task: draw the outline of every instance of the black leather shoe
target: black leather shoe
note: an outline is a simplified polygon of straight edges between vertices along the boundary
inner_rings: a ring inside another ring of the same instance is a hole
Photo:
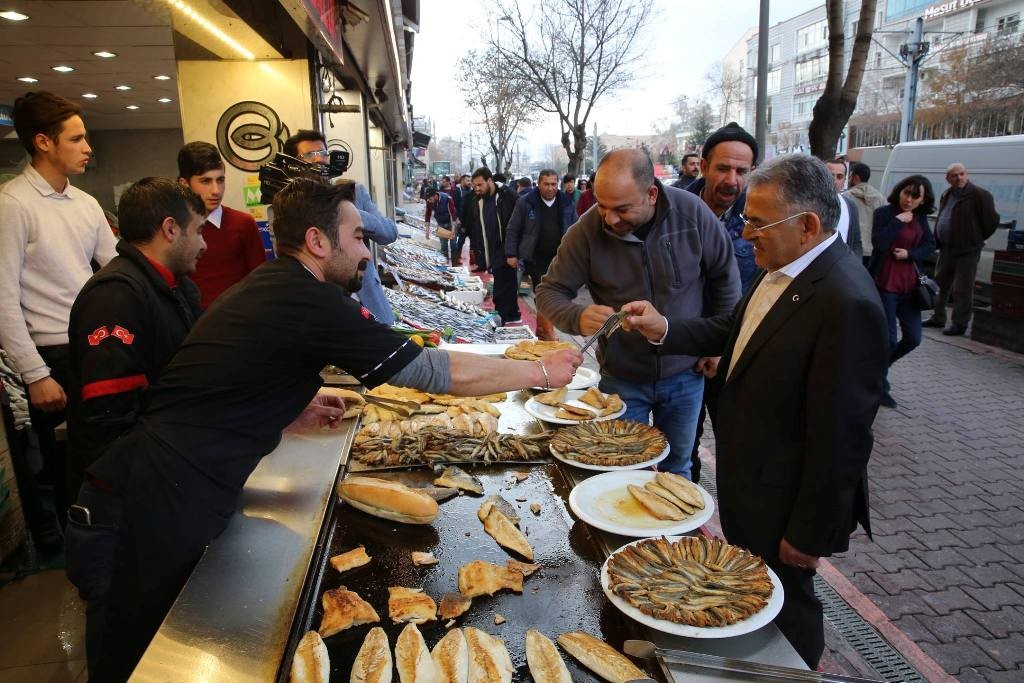
[[[962,335],[967,331],[967,327],[963,325],[953,324],[943,330],[942,334],[946,336],[958,336]]]
[[[897,402],[893,398],[889,392],[885,392],[881,398],[880,405],[887,408],[894,409],[897,407]]]
[[[923,322],[922,325],[923,327],[932,328],[940,328],[940,329],[945,327],[945,321],[939,320],[935,317],[931,317]]]

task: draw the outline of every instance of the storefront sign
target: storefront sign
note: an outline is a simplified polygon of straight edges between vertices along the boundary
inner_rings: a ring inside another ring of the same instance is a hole
[[[230,106],[220,117],[217,127],[217,144],[223,157],[232,165],[240,170],[253,172],[280,152],[290,133],[276,112],[270,107],[260,102],[252,101],[243,101]]]
[[[7,105],[0,105],[0,125],[13,126],[13,110],[11,106]]]
[[[923,16],[926,20],[960,12],[967,10],[977,5],[982,4],[986,0],[951,0],[947,2],[934,4],[927,7],[924,10]]]

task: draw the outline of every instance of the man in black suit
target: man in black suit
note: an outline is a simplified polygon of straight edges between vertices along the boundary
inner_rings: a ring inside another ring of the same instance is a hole
[[[837,237],[839,206],[832,179],[822,161],[796,153],[774,159],[750,174],[743,236],[753,244],[757,264],[765,270],[731,314],[703,319],[667,320],[646,301],[627,304],[626,328],[640,331],[666,353],[722,357],[718,375],[721,384],[716,428],[717,480],[721,522],[727,540],[760,555],[779,576],[785,590],[785,603],[775,622],[811,668],[816,668],[824,647],[822,608],[814,594],[813,577],[820,558],[847,550],[850,535],[859,521],[869,533],[866,468],[873,442],[871,427],[879,405],[887,361],[887,327],[876,288],[860,261]]]

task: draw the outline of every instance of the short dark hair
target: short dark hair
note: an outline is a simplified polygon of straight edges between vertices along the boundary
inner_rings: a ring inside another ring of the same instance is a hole
[[[522,187],[533,187],[533,182],[531,178],[525,177],[521,177],[516,182],[517,186]]]
[[[272,206],[274,213],[272,229],[278,248],[284,250],[299,250],[304,243],[306,231],[312,226],[319,228],[335,246],[339,243],[339,207],[342,201],[355,202],[355,183],[351,181],[341,181],[333,185],[313,178],[299,178],[292,181],[275,195]]]
[[[179,177],[187,180],[196,175],[201,175],[213,170],[226,168],[217,147],[210,143],[201,141],[194,141],[183,146],[179,152],[177,158]]]
[[[856,175],[862,182],[866,182],[870,179],[871,173],[871,169],[867,164],[860,162],[854,162],[849,165],[848,175],[851,176]]]
[[[322,133],[312,130],[300,130],[285,141],[282,150],[285,154],[296,158],[298,145],[303,142],[321,142],[326,146],[327,144],[326,139]]]
[[[545,177],[554,175],[557,179],[558,175],[556,171],[549,168],[545,168],[539,172],[538,179],[538,183]]]
[[[562,178],[562,184],[572,181],[575,182],[576,178],[576,176],[572,174],[566,173]]]
[[[65,121],[73,116],[80,116],[82,111],[79,105],[61,96],[45,91],[39,92],[29,92],[14,101],[12,116],[17,136],[28,153],[34,156],[36,152],[34,140],[36,135],[41,134],[56,141],[63,129]]]
[[[490,169],[485,166],[483,166],[476,169],[472,174],[471,179],[475,179],[479,177],[486,181],[493,179]]]
[[[145,177],[131,185],[122,195],[118,204],[119,235],[130,243],[146,243],[153,239],[166,217],[172,217],[183,230],[187,230],[191,213],[201,216],[206,214],[203,200],[188,188],[168,178],[158,177]]]
[[[688,153],[684,154],[681,160],[681,165],[685,165],[688,159],[692,157],[693,158],[698,158],[701,156],[693,151]]]
[[[886,201],[895,209],[900,210],[900,194],[905,188],[912,187],[915,191],[911,194],[915,199],[919,197],[921,192],[920,188],[923,188],[924,200],[913,212],[918,215],[928,215],[932,213],[935,207],[935,199],[933,189],[929,180],[923,175],[915,174],[905,178],[895,185]]]
[[[430,187],[425,191],[424,198],[429,199],[436,196],[439,196],[439,193],[437,189]]]

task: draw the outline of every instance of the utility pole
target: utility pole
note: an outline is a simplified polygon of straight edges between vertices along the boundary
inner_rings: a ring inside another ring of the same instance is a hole
[[[929,43],[923,41],[923,17],[918,17],[915,21],[911,40],[900,47],[900,56],[904,63],[909,69],[905,83],[901,119],[899,142],[909,142],[912,138],[914,116],[916,104],[919,68],[929,49]]]
[[[592,151],[591,158],[592,164],[591,177],[596,172],[598,161],[598,148],[599,144],[597,130],[596,119],[593,125]]]
[[[759,32],[758,37],[758,51],[756,91],[755,136],[759,151],[759,158],[754,161],[759,163],[764,157],[767,135],[767,88],[769,48],[769,0],[760,0]]]

